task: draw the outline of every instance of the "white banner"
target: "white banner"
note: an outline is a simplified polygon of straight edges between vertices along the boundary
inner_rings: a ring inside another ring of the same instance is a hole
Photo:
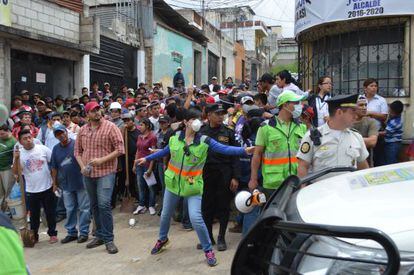
[[[296,0],[295,17],[295,36],[307,29],[314,26],[330,22],[356,19],[379,16],[406,15],[414,15],[414,0]]]

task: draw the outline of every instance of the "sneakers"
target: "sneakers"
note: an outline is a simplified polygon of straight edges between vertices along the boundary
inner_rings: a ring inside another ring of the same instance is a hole
[[[169,242],[168,238],[164,241],[158,240],[155,245],[153,249],[151,250],[151,254],[154,255],[162,252],[162,251]]]
[[[216,266],[217,264],[217,260],[213,251],[212,250],[205,252],[205,254],[206,260],[208,265],[212,267],[212,266]]]
[[[134,212],[132,213],[135,215],[142,214],[146,212],[147,208],[144,206],[138,206]]]
[[[50,236],[49,242],[50,244],[54,244],[54,243],[58,242],[58,240],[57,236]]]
[[[156,211],[154,207],[149,207],[149,211],[150,215],[155,215],[156,213]]]

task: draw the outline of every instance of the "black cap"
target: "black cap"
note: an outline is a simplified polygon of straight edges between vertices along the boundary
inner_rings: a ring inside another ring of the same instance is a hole
[[[359,94],[355,94],[351,95],[338,95],[328,99],[325,101],[327,102],[329,107],[332,108],[337,108],[344,107],[342,108],[349,107],[356,107],[359,96]]]
[[[18,117],[19,115],[19,117],[24,114],[30,114],[31,116],[31,112],[27,110],[24,108],[20,108],[17,114]]]
[[[206,110],[207,113],[214,112],[226,112],[226,110],[224,109],[222,104],[216,103],[214,104],[207,105]]]
[[[159,122],[165,122],[169,123],[170,121],[170,117],[166,115],[163,115],[159,117]]]
[[[53,102],[53,99],[50,97],[46,97],[45,100],[45,102],[49,103],[47,102]]]

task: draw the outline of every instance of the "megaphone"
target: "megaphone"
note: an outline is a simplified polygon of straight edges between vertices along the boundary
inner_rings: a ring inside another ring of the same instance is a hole
[[[236,195],[235,199],[235,203],[236,207],[241,213],[245,213],[246,214],[252,211],[254,207],[262,204],[266,203],[266,199],[265,194],[260,192],[260,191],[256,189],[251,193],[247,191],[241,191]]]

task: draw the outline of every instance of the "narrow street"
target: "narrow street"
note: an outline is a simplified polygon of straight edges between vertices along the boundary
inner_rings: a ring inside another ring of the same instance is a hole
[[[195,231],[188,232],[181,229],[181,224],[172,221],[170,233],[170,243],[167,250],[156,256],[150,255],[150,251],[157,238],[159,226],[159,217],[147,214],[136,216],[129,214],[119,213],[119,210],[114,210],[115,226],[115,242],[119,249],[119,253],[114,255],[107,254],[104,246],[89,250],[85,248],[86,244],[78,244],[74,242],[63,245],[60,242],[52,245],[49,244],[45,228],[41,225],[40,242],[33,248],[26,248],[25,255],[27,264],[33,275],[42,274],[212,274],[229,274],[232,260],[241,235],[228,233],[227,238],[229,249],[224,252],[216,252],[219,264],[215,267],[208,267],[204,259],[204,255],[201,251],[196,250],[197,238]],[[64,221],[58,223],[59,239],[64,238],[66,231],[63,227]],[[131,217],[138,219],[137,225],[133,228],[129,228],[128,221]]]

